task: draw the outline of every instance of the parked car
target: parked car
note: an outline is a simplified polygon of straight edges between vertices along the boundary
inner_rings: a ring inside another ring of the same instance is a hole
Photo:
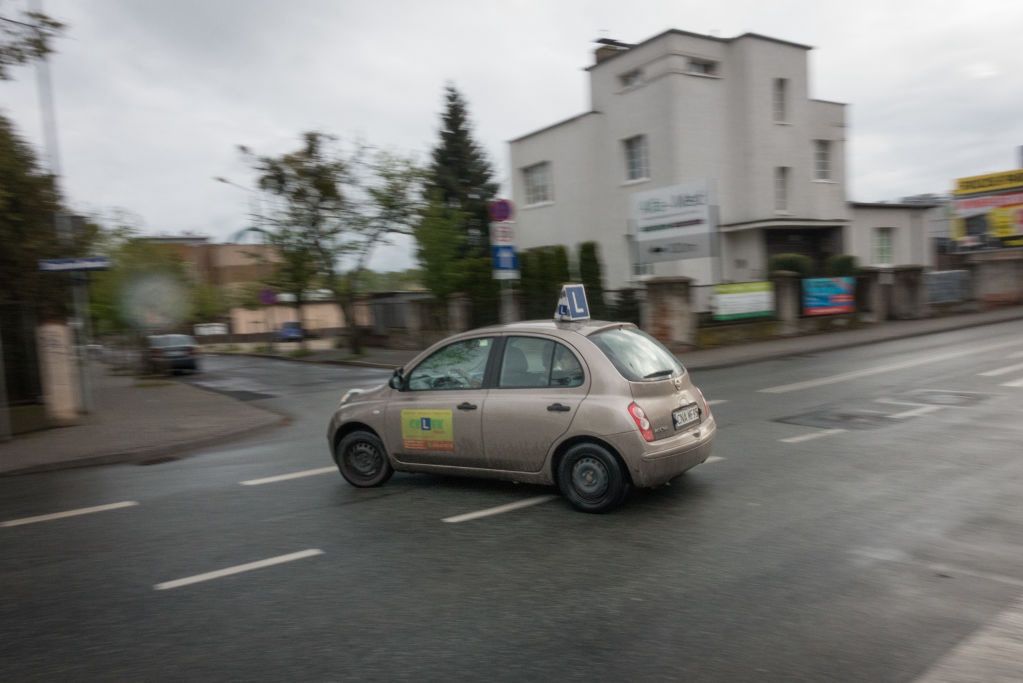
[[[148,368],[151,372],[157,372],[172,373],[179,370],[189,370],[197,373],[200,369],[198,357],[199,353],[198,345],[193,337],[181,334],[149,335],[146,360]]]
[[[329,448],[343,478],[356,487],[380,486],[396,471],[465,475],[556,486],[578,510],[601,513],[622,503],[631,487],[654,487],[667,482],[709,458],[717,426],[707,401],[677,358],[653,338],[631,324],[585,320],[573,322],[538,321],[483,328],[444,339],[395,372],[387,385],[346,393],[333,416],[328,429]]]
[[[276,332],[274,336],[275,340],[279,342],[300,341],[308,337],[300,322],[294,321],[292,322],[285,322]]]

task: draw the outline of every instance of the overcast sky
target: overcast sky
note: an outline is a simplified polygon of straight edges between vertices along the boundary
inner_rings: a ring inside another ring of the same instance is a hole
[[[811,97],[849,103],[849,199],[871,201],[947,190],[954,177],[1008,169],[1016,166],[1016,146],[1023,143],[1023,59],[1019,47],[1023,2],[867,0],[855,2],[634,0],[589,2],[562,0],[447,1],[176,0],[44,0],[44,11],[70,25],[52,63],[65,184],[75,209],[94,212],[119,207],[139,215],[145,232],[175,234],[190,230],[223,240],[244,226],[249,208],[246,193],[211,180],[220,175],[250,187],[253,180],[235,147],[243,143],[262,153],[280,153],[296,146],[300,131],[318,129],[425,158],[436,137],[444,82],[451,79],[467,96],[478,136],[496,164],[498,179],[508,184],[506,140],[588,109],[588,84],[583,68],[592,62],[592,40],[603,35],[634,43],[671,28],[728,37],[751,31],[810,45]],[[33,69],[18,68],[13,82],[0,82],[0,107],[33,143],[41,139]],[[380,250],[371,265],[383,271],[412,265],[410,243]],[[1,0],[4,14],[24,8],[26,0]]]

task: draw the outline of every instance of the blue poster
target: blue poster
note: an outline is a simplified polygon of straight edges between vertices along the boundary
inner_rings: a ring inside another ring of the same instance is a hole
[[[821,278],[808,278],[802,280],[803,296],[803,311],[805,315],[829,315],[855,312],[855,277],[845,277]]]

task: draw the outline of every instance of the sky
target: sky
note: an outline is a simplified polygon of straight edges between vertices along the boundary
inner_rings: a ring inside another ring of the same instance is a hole
[[[476,0],[397,1],[255,0],[43,0],[43,10],[70,26],[51,62],[65,191],[77,211],[105,215],[124,210],[149,234],[201,233],[222,241],[246,226],[252,198],[244,190],[214,181],[218,175],[250,189],[255,179],[236,148],[244,144],[260,154],[279,154],[296,148],[300,132],[314,129],[426,160],[437,136],[444,84],[451,80],[467,97],[476,134],[508,188],[508,140],[588,109],[587,67],[598,36],[636,43],[670,28],[729,37],[749,31],[810,45],[810,97],[847,103],[849,200],[878,201],[949,189],[953,178],[1015,168],[1023,135],[1023,55],[1017,47],[1023,4],[1015,0],[806,2],[800,0],[692,2],[688,1]],[[30,66],[14,70],[14,81],[0,82],[0,108],[35,145],[42,140],[35,74]],[[380,271],[414,266],[414,244],[405,239],[379,249],[370,264]],[[9,16],[24,8],[27,0],[0,0],[0,12]]]

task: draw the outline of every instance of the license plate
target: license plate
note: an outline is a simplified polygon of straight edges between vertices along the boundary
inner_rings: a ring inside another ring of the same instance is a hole
[[[678,430],[700,421],[700,410],[696,403],[679,408],[672,413],[674,428]]]

